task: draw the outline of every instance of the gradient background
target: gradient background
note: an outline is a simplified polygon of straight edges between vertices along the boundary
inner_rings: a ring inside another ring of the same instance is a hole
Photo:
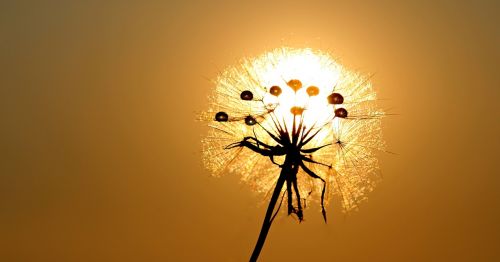
[[[329,224],[325,225],[317,208],[308,209],[305,214],[306,222],[301,224],[290,218],[280,217],[273,226],[261,256],[262,261],[498,261],[500,257],[500,171],[497,164],[499,152],[500,25],[498,1],[384,1],[376,2],[338,1],[246,1],[52,1],[1,1],[0,10],[0,261],[246,261],[254,247],[265,211],[260,198],[235,177],[212,178],[202,166],[200,140],[207,130],[205,123],[196,121],[196,114],[207,106],[206,99],[218,70],[233,64],[242,56],[252,56],[282,45],[328,49],[339,57],[343,64],[366,73],[375,72],[373,80],[384,108],[399,115],[385,118],[384,135],[389,149],[399,155],[380,154],[384,180],[357,212],[344,216],[337,201],[329,206]]]

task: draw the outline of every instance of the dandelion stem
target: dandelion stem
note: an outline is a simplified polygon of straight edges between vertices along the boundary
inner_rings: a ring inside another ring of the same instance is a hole
[[[264,220],[257,242],[250,259],[250,262],[256,262],[265,242],[268,233],[272,223],[272,217],[274,209],[278,200],[284,184],[287,178],[293,170],[290,163],[286,160],[283,166],[282,165],[282,170],[278,179],[268,207],[266,213]]]

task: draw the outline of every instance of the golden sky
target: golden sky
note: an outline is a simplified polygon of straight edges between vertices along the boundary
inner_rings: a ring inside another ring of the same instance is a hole
[[[279,46],[310,47],[330,51],[346,66],[364,73],[376,73],[372,79],[383,109],[395,115],[384,118],[384,136],[389,150],[398,155],[380,153],[383,180],[358,211],[345,215],[335,200],[328,208],[329,223],[325,225],[318,206],[306,210],[304,224],[285,216],[276,218],[261,255],[262,261],[492,261],[500,260],[500,170],[497,165],[499,152],[500,36],[497,1],[272,1],[216,1],[2,1],[0,9],[0,261],[247,261],[256,241],[266,206],[261,197],[233,176],[213,179],[201,163],[201,138],[207,133],[206,123],[196,121],[197,114],[207,108],[207,96],[213,87],[211,81],[219,71],[246,56],[255,56]]]

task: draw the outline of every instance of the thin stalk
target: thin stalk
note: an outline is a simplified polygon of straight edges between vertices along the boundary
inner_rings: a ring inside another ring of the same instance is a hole
[[[292,170],[291,165],[286,160],[283,166],[279,177],[277,182],[268,207],[266,213],[260,233],[257,242],[250,259],[250,262],[256,262],[262,249],[264,244],[272,222],[272,215],[281,192],[285,181],[286,181],[286,177]]]

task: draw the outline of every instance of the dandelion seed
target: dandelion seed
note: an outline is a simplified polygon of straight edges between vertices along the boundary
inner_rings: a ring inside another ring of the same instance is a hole
[[[341,94],[337,93],[333,93],[327,97],[329,103],[332,104],[342,104],[344,100],[343,96]]]
[[[295,106],[291,108],[290,111],[293,115],[301,115],[303,113],[304,109],[305,108]]]
[[[211,129],[203,142],[203,159],[206,166],[215,175],[226,173],[238,174],[257,191],[270,195],[269,204],[258,240],[250,260],[257,260],[273,220],[285,200],[287,215],[294,215],[302,222],[307,202],[319,202],[323,217],[326,223],[326,206],[333,195],[339,196],[345,211],[356,209],[361,201],[365,200],[368,192],[372,190],[377,180],[378,162],[373,152],[382,147],[380,120],[384,113],[376,106],[376,96],[367,78],[349,71],[339,64],[327,53],[310,49],[279,48],[255,58],[242,60],[241,64],[229,68],[219,75],[215,82],[216,88],[210,99],[210,108],[202,115],[210,124]]]
[[[245,116],[245,123],[250,126],[255,125],[257,122],[255,118],[251,116],[247,116],[246,118]]]
[[[223,112],[217,112],[215,116],[215,120],[219,122],[223,122],[228,121],[228,117],[227,113]]]
[[[248,101],[253,99],[253,93],[250,91],[246,90],[242,92],[240,96],[241,99],[244,100]]]
[[[339,108],[334,111],[336,117],[345,118],[347,117],[348,113],[346,109],[344,108]]]
[[[302,88],[302,83],[301,81],[296,79],[292,79],[287,82],[287,85],[291,88],[296,92],[301,88]]]
[[[273,86],[270,88],[270,92],[269,90],[270,94],[271,94],[275,96],[279,96],[282,92],[280,87],[278,86]]]
[[[315,86],[309,86],[306,90],[307,94],[310,96],[315,96],[319,94],[319,88]]]

